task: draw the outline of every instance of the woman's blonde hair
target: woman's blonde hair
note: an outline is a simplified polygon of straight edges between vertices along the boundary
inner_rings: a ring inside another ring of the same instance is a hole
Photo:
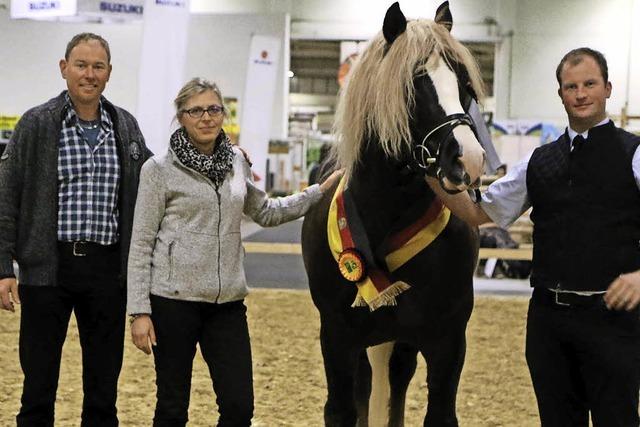
[[[220,89],[216,84],[200,77],[195,77],[188,81],[180,90],[174,101],[174,105],[176,109],[176,119],[181,116],[183,107],[190,98],[209,90],[213,91],[219,99],[222,105],[224,114],[226,117],[227,112]]]

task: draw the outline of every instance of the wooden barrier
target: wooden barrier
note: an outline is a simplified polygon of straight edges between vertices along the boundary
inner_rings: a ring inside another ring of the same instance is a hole
[[[257,253],[276,254],[299,255],[302,253],[301,249],[301,245],[296,243],[275,243],[253,242],[243,242],[243,245],[247,253]]]
[[[274,254],[297,255],[301,255],[301,245],[296,243],[275,243],[253,242],[243,242],[246,253],[253,253]],[[496,258],[514,260],[532,260],[532,247],[523,247],[518,249],[496,248],[480,248],[479,259]]]
[[[502,248],[480,248],[479,255],[480,259],[496,258],[510,260],[532,260],[532,248],[528,248],[523,248],[514,249]]]

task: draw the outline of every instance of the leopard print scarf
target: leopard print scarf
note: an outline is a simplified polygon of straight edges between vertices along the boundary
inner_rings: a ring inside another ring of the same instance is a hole
[[[170,146],[173,151],[181,162],[187,167],[192,169],[211,179],[216,189],[220,187],[228,173],[232,170],[234,155],[231,143],[222,129],[217,138],[215,147],[212,155],[207,155],[200,153],[190,141],[187,133],[184,128],[180,128],[173,133],[170,139]]]

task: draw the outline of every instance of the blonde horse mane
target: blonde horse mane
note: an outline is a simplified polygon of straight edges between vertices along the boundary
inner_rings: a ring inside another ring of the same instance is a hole
[[[337,163],[346,169],[345,174],[349,178],[357,163],[361,160],[362,146],[366,139],[376,136],[387,156],[397,158],[412,147],[409,124],[410,114],[415,104],[414,78],[425,73],[437,64],[437,58],[441,56],[449,64],[455,62],[464,65],[467,70],[473,89],[481,100],[484,94],[483,85],[478,66],[467,48],[453,38],[445,27],[430,20],[415,20],[407,22],[407,28],[389,47],[381,31],[374,37],[353,68],[340,95],[334,125],[336,140],[333,156],[337,158]]]

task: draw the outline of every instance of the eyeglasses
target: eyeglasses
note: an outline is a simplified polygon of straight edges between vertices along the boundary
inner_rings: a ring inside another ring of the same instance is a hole
[[[190,109],[181,110],[182,113],[186,113],[192,118],[197,119],[202,118],[206,111],[210,117],[215,118],[219,117],[224,112],[224,107],[217,105],[212,105],[206,108],[200,107],[194,107]]]

